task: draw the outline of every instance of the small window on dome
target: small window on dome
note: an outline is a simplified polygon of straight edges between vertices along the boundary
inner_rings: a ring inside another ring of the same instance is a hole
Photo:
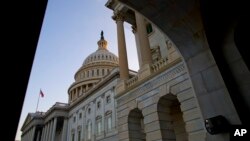
[[[99,69],[97,69],[97,76],[99,76]]]

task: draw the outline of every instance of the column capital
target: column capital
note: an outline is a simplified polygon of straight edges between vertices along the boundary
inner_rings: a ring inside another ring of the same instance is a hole
[[[116,22],[119,21],[124,21],[125,19],[125,14],[123,12],[119,11],[118,12],[114,12],[114,16],[113,14],[112,19],[116,21]]]
[[[137,32],[137,28],[136,25],[132,25],[131,28],[132,28],[132,32],[135,33]]]

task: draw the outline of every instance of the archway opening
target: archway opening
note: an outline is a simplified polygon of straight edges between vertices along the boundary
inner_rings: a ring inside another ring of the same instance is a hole
[[[175,141],[186,141],[188,140],[187,135],[185,128],[185,123],[183,119],[183,114],[180,108],[180,104],[176,96],[175,96],[171,94],[168,94],[164,96],[160,98],[160,99],[157,106],[158,110],[159,119],[162,138],[165,141],[170,141],[168,140]]]
[[[144,128],[143,116],[141,110],[140,110],[137,108],[135,109],[131,111],[130,111],[128,119],[129,136],[129,140],[132,141],[146,141],[146,136]]]

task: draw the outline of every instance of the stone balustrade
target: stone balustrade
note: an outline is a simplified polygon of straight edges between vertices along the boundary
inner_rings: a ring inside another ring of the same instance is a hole
[[[162,59],[156,62],[151,65],[151,70],[152,68],[153,73],[156,72],[168,64],[168,59],[166,58],[162,58]]]
[[[131,86],[138,81],[138,75],[135,75],[135,76],[131,78],[126,81],[126,86],[129,87]]]

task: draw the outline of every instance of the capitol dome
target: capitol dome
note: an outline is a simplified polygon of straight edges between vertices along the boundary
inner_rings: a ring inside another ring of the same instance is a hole
[[[104,38],[103,34],[103,30],[101,33],[101,39],[97,42],[98,46],[98,49],[93,53],[88,56],[84,61],[82,65],[75,74],[75,81],[70,87],[68,91],[69,95],[69,101],[73,101],[79,96],[85,93],[96,85],[102,78],[110,73],[113,69],[118,67],[118,57],[114,54],[108,51],[107,46],[107,42]]]
[[[118,63],[118,57],[112,53],[110,52],[106,49],[98,49],[97,51],[91,54],[84,60],[83,65],[83,66],[87,66],[92,64],[101,63],[107,63],[117,65]]]

